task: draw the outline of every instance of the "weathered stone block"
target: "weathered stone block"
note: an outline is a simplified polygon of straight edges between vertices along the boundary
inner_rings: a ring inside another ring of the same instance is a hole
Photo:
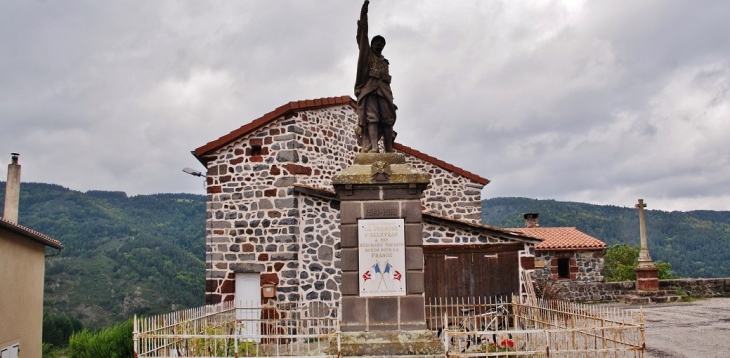
[[[341,276],[341,281],[340,288],[342,296],[350,296],[359,294],[359,273],[356,271],[352,272],[343,272]]]
[[[422,246],[424,241],[423,236],[423,229],[422,224],[418,223],[413,223],[409,224],[405,224],[405,246]]]
[[[359,202],[342,202],[340,206],[340,220],[341,224],[356,224],[358,219],[363,217],[362,214],[362,204]]]
[[[273,205],[270,199],[260,199],[258,202],[258,208],[261,209],[272,209],[273,207]]]
[[[376,202],[363,202],[363,217],[368,219],[379,218],[400,218],[400,206],[398,201],[380,201]]]
[[[291,176],[287,176],[285,177],[281,177],[277,179],[274,183],[275,188],[276,187],[288,187],[296,183],[296,178]]]
[[[287,141],[296,139],[296,134],[292,133],[283,135],[277,136],[276,136],[272,139],[275,141]]]
[[[210,228],[229,228],[231,227],[231,223],[228,221],[220,221],[214,220],[216,221],[209,221]]]
[[[401,204],[401,214],[404,218],[406,223],[422,223],[422,216],[421,205],[420,201],[402,201]]]
[[[331,247],[325,246],[323,246],[317,249],[317,258],[321,261],[331,261],[333,258],[333,251]]]
[[[357,225],[351,224],[344,224],[340,226],[341,248],[356,248],[358,244],[358,230]]]
[[[400,297],[400,301],[401,319],[400,317],[401,324],[405,323],[409,323],[414,324],[414,323],[421,324],[425,325],[425,304],[423,296],[417,295],[419,296],[410,296]]]
[[[365,329],[366,319],[366,308],[367,303],[365,298],[355,297],[342,297],[342,315],[343,325],[342,329],[351,331]]]
[[[299,254],[295,253],[280,253],[278,254],[272,254],[271,256],[271,260],[279,261],[296,260],[297,260]]]
[[[266,271],[265,265],[257,263],[231,263],[229,266],[229,270],[236,273],[260,273]]]
[[[292,162],[294,163],[299,162],[299,155],[297,151],[295,150],[282,150],[277,153],[276,160],[279,162]]]
[[[275,206],[280,209],[293,208],[297,207],[297,199],[295,198],[288,198],[284,199],[275,199]]]
[[[344,271],[358,271],[359,267],[358,248],[341,248],[341,269]]]
[[[352,189],[348,189],[347,185],[334,185],[337,197],[341,202],[350,201],[376,200],[380,200],[381,196],[381,190],[379,187],[368,185],[369,186],[356,185],[352,185]]]
[[[398,185],[384,186],[382,192],[382,200],[414,200],[419,201],[422,196],[423,190],[426,186],[426,184],[419,184],[414,187],[410,187],[407,185]]]
[[[424,270],[424,262],[423,247],[406,247],[406,270]]]
[[[406,273],[407,277],[406,294],[421,294],[425,291],[424,280],[424,272],[409,271]]]
[[[368,300],[368,307],[369,325],[371,329],[380,324],[393,324],[397,325],[398,321],[398,297],[370,297]]]
[[[294,175],[311,175],[312,173],[312,168],[304,166],[293,164],[286,164],[282,166],[291,174]]]

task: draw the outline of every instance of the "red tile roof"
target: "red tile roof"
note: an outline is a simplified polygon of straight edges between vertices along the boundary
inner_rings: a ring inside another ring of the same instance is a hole
[[[532,228],[509,228],[504,230],[514,231],[545,240],[534,248],[539,251],[560,250],[600,250],[608,248],[605,243],[578,230],[574,227],[536,227]]]
[[[342,96],[338,97],[332,97],[309,100],[303,100],[290,102],[234,130],[229,133],[198,148],[193,151],[194,156],[205,165],[208,160],[206,156],[214,151],[247,134],[287,114],[303,110],[307,110],[336,105],[350,104],[355,110],[357,107],[356,101],[349,96]],[[397,150],[431,163],[444,169],[454,172],[482,185],[487,185],[490,181],[487,179],[433,157],[427,155],[419,151],[399,143],[394,143],[393,148]]]
[[[193,153],[203,164],[207,161],[204,157],[208,154],[249,133],[260,127],[269,123],[284,115],[301,110],[312,109],[336,105],[350,104],[354,108],[356,108],[356,103],[350,96],[342,96],[340,97],[331,97],[314,100],[303,100],[291,102],[281,106],[274,110],[236,129],[225,135],[194,150]]]
[[[431,212],[423,211],[422,214],[424,222],[447,223],[451,226],[461,226],[465,228],[469,228],[497,236],[501,238],[526,242],[535,244],[540,242],[540,238],[526,233],[515,232],[510,230],[482,224],[480,224],[468,221],[460,220],[449,217],[443,217]]]
[[[56,249],[61,250],[63,247],[61,242],[39,232],[6,220],[0,216],[0,227],[4,228],[15,233],[38,242],[45,245]]]
[[[444,161],[433,157],[414,149],[396,142],[397,143],[393,143],[393,148],[397,150],[431,163],[449,171],[456,173],[482,185],[486,185],[490,183],[490,180],[455,166]]]

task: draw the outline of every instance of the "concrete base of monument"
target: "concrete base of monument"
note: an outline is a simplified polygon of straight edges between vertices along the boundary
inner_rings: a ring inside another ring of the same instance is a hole
[[[641,291],[656,291],[659,289],[658,270],[659,269],[653,266],[639,267],[635,269],[637,281],[636,288]]]
[[[386,356],[415,356],[419,357],[434,356],[439,356],[443,357],[445,353],[443,342],[438,338],[434,332],[427,330],[422,330],[418,331],[382,331],[360,332],[343,332],[341,336],[341,357],[375,356],[379,357]]]
[[[359,153],[355,155],[353,164],[333,176],[332,181],[333,185],[342,184],[348,185],[369,184],[396,184],[400,183],[415,184],[419,183],[428,185],[430,178],[429,174],[422,172],[406,163],[405,156],[400,153]]]

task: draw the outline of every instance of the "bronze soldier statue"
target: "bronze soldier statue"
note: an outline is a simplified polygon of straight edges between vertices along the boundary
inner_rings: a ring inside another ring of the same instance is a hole
[[[357,39],[359,51],[355,88],[354,92],[356,96],[358,105],[358,125],[356,132],[362,152],[379,153],[378,142],[382,136],[385,152],[393,152],[392,146],[394,138],[393,126],[396,120],[396,106],[394,105],[392,91],[390,86],[391,80],[389,73],[389,61],[383,57],[382,51],[386,43],[384,38],[380,35],[374,36],[371,43],[368,37],[368,17],[367,17],[369,1],[365,0],[361,10],[360,18],[358,22]]]

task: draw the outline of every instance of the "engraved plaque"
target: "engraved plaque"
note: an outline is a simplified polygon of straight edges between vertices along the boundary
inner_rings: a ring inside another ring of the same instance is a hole
[[[359,295],[363,297],[384,296],[405,296],[406,280],[404,219],[367,219],[358,221],[358,247],[359,269]]]

